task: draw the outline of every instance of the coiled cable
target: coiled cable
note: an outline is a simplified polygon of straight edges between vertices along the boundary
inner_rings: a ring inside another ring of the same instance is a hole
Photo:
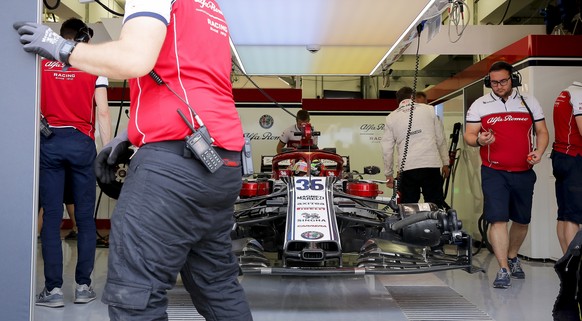
[[[412,129],[413,119],[413,115],[415,107],[416,94],[416,90],[418,81],[418,75],[420,62],[419,59],[420,36],[423,26],[421,23],[417,27],[418,34],[417,39],[417,46],[415,58],[415,70],[413,84],[412,104],[411,104],[407,130],[406,134],[405,141],[402,153],[402,159],[400,163],[395,186],[396,193],[400,193],[401,183],[401,177],[406,161],[409,145],[410,138]]]

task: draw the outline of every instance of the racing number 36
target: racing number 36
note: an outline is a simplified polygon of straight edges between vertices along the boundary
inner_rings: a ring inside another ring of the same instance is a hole
[[[324,189],[324,185],[322,183],[322,179],[320,178],[314,178],[310,179],[299,179],[295,182],[297,183],[296,189],[299,190],[322,190]]]

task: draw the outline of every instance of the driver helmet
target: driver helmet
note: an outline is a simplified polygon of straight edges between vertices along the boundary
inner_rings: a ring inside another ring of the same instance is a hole
[[[321,173],[322,169],[322,165],[321,161],[316,159],[311,162],[311,175],[314,176],[319,176]]]
[[[308,167],[306,162],[302,160],[298,160],[293,166],[293,171],[295,175],[305,175],[308,171]]]

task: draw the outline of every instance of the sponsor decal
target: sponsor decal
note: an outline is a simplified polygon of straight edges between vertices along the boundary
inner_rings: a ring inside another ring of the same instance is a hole
[[[318,213],[301,213],[301,215],[302,215],[304,219],[320,219],[320,217]]]
[[[297,220],[295,220],[299,223],[301,222],[305,223],[320,222],[322,223],[327,222],[326,219],[322,218],[321,217],[319,213],[309,213],[305,212],[300,214],[303,218],[297,218]]]
[[[200,8],[207,8],[217,13],[220,13],[222,16],[222,12],[218,7],[213,1],[203,0],[195,0],[196,3],[200,4]]]
[[[274,120],[272,116],[267,114],[263,115],[262,115],[259,120],[259,124],[262,128],[267,129],[271,128],[273,126],[274,122]]]
[[[45,64],[44,65],[46,68],[51,69],[57,68],[61,70],[64,65],[63,63],[57,61],[53,61],[47,60]]]
[[[53,75],[54,78],[60,80],[74,80],[76,76],[75,74],[71,73],[62,73],[54,72]]]
[[[372,131],[382,131],[384,130],[385,124],[363,124],[360,126],[360,130],[362,133],[366,133]]]
[[[528,122],[531,120],[527,117],[515,117],[511,115],[507,115],[505,116],[500,116],[492,117],[487,120],[487,124],[489,124],[493,125],[499,122],[514,122],[519,121],[523,122],[524,121]]]
[[[213,30],[220,31],[224,33],[228,32],[228,30],[227,26],[219,22],[214,21],[209,18],[207,20],[208,24],[212,27]]]
[[[299,200],[312,201],[319,200],[323,200],[324,198],[324,196],[314,195],[302,195],[304,196],[299,196],[295,199]]]
[[[296,211],[324,211],[328,208],[324,207],[298,207],[297,206]]]
[[[310,240],[315,240],[320,239],[324,236],[323,233],[315,231],[307,231],[301,234],[301,236],[302,238]]]
[[[297,205],[300,206],[325,206],[325,203],[323,202],[297,202]]]
[[[253,132],[255,133],[244,133],[244,136],[248,138],[252,141],[253,140],[270,141],[279,140],[280,136],[272,134],[271,132],[259,133]]]
[[[383,131],[384,133],[385,124],[382,123],[378,124],[365,123],[360,126],[360,136],[367,137],[367,140],[371,142],[372,143],[379,143],[382,139]]]

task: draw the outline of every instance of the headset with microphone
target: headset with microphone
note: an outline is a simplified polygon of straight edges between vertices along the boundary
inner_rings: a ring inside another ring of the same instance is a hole
[[[502,70],[507,70],[510,74],[511,87],[514,88],[518,87],[522,85],[521,80],[521,74],[510,64],[504,61],[497,61],[491,65],[489,71]],[[526,108],[531,118],[533,130],[532,131],[534,138],[536,134],[535,127],[535,121],[534,116],[530,108],[524,98],[517,88],[517,92],[523,104]],[[491,81],[489,73],[484,77],[484,86],[491,89]],[[501,100],[505,103],[505,101]]]
[[[64,22],[61,26],[60,31],[60,35],[66,38],[72,38],[76,42],[83,42],[87,43],[93,37],[94,33],[93,29],[89,27],[81,20],[77,18],[70,18]]]
[[[506,62],[502,61],[496,61],[490,68],[490,70],[499,70],[501,69],[506,70],[510,73],[511,87],[514,88],[522,85],[521,82],[521,76],[518,71],[515,70],[512,65]],[[489,73],[484,79],[484,83],[485,87],[490,88],[491,88],[491,81]]]

